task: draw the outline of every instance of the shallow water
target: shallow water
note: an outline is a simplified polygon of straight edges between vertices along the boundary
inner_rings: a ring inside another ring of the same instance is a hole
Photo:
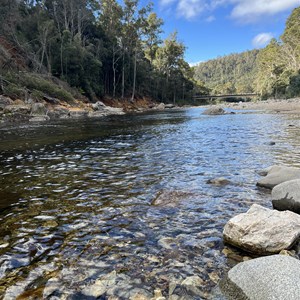
[[[6,299],[95,299],[129,299],[138,294],[151,298],[155,289],[160,289],[167,299],[201,299],[216,298],[215,287],[226,271],[248,254],[229,248],[233,254],[229,258],[223,252],[222,229],[229,218],[248,209],[251,204],[256,203],[271,208],[270,196],[267,191],[257,189],[255,185],[258,176],[255,171],[273,164],[286,164],[300,167],[300,121],[297,116],[248,112],[219,116],[201,116],[202,109],[181,110],[113,117],[97,120],[78,120],[53,122],[42,125],[30,125],[0,129],[0,297]],[[181,285],[184,279],[194,275],[200,276],[201,285],[196,288],[187,288]],[[224,186],[215,186],[205,183],[209,178],[224,177],[230,180],[231,184]],[[153,201],[160,196],[167,204],[153,205]]]

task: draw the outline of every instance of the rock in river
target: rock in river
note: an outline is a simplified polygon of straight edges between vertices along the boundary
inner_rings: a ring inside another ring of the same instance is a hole
[[[291,180],[296,179],[300,179],[300,168],[281,166],[276,166],[276,165],[261,171],[258,173],[263,175],[266,174],[266,176],[258,181],[257,184],[259,186],[271,189],[275,186],[281,183]]]
[[[274,187],[272,191],[272,203],[274,208],[278,210],[288,210],[293,211],[299,214],[300,212],[300,179],[294,179],[296,180],[287,181],[280,184]]]
[[[193,195],[192,193],[184,191],[176,190],[166,191],[168,190],[162,190],[158,195],[152,202],[151,204],[156,206],[169,207],[177,207],[180,203],[185,202],[187,202]]]
[[[230,182],[229,180],[223,177],[218,177],[220,178],[214,178],[207,180],[207,182],[205,183],[209,184],[221,186],[229,184]]]
[[[272,256],[263,257],[240,263],[230,270],[227,277],[220,285],[221,289],[229,300],[243,300],[247,299],[252,300],[270,300],[274,299],[283,300],[300,300],[300,260],[288,256],[280,255],[274,255]]]
[[[300,236],[300,216],[292,212],[288,211],[279,212],[279,211],[268,209],[254,203],[247,212],[238,215],[229,220],[227,224],[225,225],[223,233],[224,241],[235,246],[250,252],[264,255],[278,253],[282,250],[289,249]]]
[[[220,107],[212,107],[207,109],[202,113],[205,115],[222,115],[226,114],[225,110]]]

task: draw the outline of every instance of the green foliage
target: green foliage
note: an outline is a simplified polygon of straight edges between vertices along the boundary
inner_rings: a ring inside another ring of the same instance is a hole
[[[280,40],[272,39],[268,45],[263,49],[249,51],[238,54],[232,54],[202,63],[195,67],[195,79],[204,83],[205,86],[210,89],[212,94],[249,93],[255,92],[260,94],[261,99],[266,99],[271,97],[278,98],[283,98],[300,96],[300,81],[299,77],[300,67],[300,7],[295,9],[287,20],[284,32]]]
[[[45,79],[40,76],[41,75],[30,73],[23,72],[19,74],[9,73],[5,74],[5,79],[10,83],[5,89],[5,93],[10,93],[11,95],[15,94],[15,97],[24,98],[25,88],[33,92],[35,97],[39,98],[40,100],[43,96],[45,94],[51,97],[57,98],[65,101],[71,103],[74,99],[70,92],[63,88],[62,88],[50,80]]]
[[[257,89],[261,94],[263,98],[273,97],[278,98],[283,98],[300,96],[299,80],[300,62],[300,7],[295,9],[287,20],[285,29],[280,41],[273,39],[270,42],[265,48],[261,50],[258,60],[259,69],[257,81]]]
[[[9,97],[13,99],[13,100],[20,99],[24,98],[24,91],[21,87],[16,84],[12,83],[10,83],[4,86],[4,94]]]
[[[290,77],[290,82],[286,92],[287,92],[287,97],[295,97],[300,96],[300,71],[296,74]]]
[[[233,54],[204,62],[195,67],[195,79],[204,83],[206,87],[210,89],[213,94],[240,93],[250,93],[254,91],[254,81],[257,71],[257,57],[259,52],[258,49],[237,54]]]
[[[152,5],[141,6],[138,0],[125,0],[122,5],[116,0],[69,0],[53,1],[49,0],[33,1],[3,0],[3,4],[0,8],[0,14],[11,26],[3,28],[4,38],[12,43],[18,53],[22,53],[28,71],[35,74],[47,74],[61,79],[79,90],[93,102],[107,94],[114,97],[131,95],[133,101],[136,93],[140,96],[148,96],[166,101],[174,101],[191,97],[195,84],[190,68],[183,58],[185,48],[183,44],[178,42],[176,34],[165,40],[162,45],[161,37],[163,21],[152,11]],[[70,102],[74,99],[71,94],[61,88],[51,80],[46,80],[44,76],[27,75],[22,76],[17,84],[36,92],[35,96],[38,100],[42,93]],[[158,93],[156,87],[164,89]]]

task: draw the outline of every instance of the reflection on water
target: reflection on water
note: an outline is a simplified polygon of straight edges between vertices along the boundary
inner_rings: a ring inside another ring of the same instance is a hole
[[[108,118],[100,120],[63,121],[49,124],[0,129],[0,295],[6,299],[46,298],[53,299],[92,299],[98,297],[102,299],[151,299],[155,289],[160,289],[167,299],[205,299],[210,297],[219,278],[245,254],[233,248],[233,258],[229,259],[223,254],[222,229],[227,220],[235,214],[245,211],[254,202],[271,208],[269,193],[255,189],[257,177],[255,170],[277,163],[299,166],[300,156],[299,119],[289,116],[258,114],[242,114],[218,116],[202,116],[200,108],[177,111]],[[208,179],[222,176],[230,180],[231,184],[222,187],[205,184]],[[183,280],[197,275],[198,287],[190,287],[182,284]],[[163,199],[158,205],[151,204],[159,196]]]

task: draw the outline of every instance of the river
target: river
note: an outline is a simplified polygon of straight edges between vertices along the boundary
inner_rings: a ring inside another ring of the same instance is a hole
[[[33,124],[0,128],[0,297],[6,299],[90,299],[151,299],[156,288],[168,299],[218,299],[217,283],[229,269],[248,255],[223,244],[222,231],[225,224],[231,217],[247,210],[254,202],[271,208],[270,192],[256,188],[257,170],[275,164],[300,166],[300,121],[298,116],[245,111],[219,116],[201,115],[203,108],[194,108],[111,117],[95,120],[62,120],[41,125]],[[222,187],[205,183],[209,178],[226,177],[231,183]],[[195,280],[195,286],[181,284],[186,278]],[[157,205],[153,203],[158,197],[161,201]]]

